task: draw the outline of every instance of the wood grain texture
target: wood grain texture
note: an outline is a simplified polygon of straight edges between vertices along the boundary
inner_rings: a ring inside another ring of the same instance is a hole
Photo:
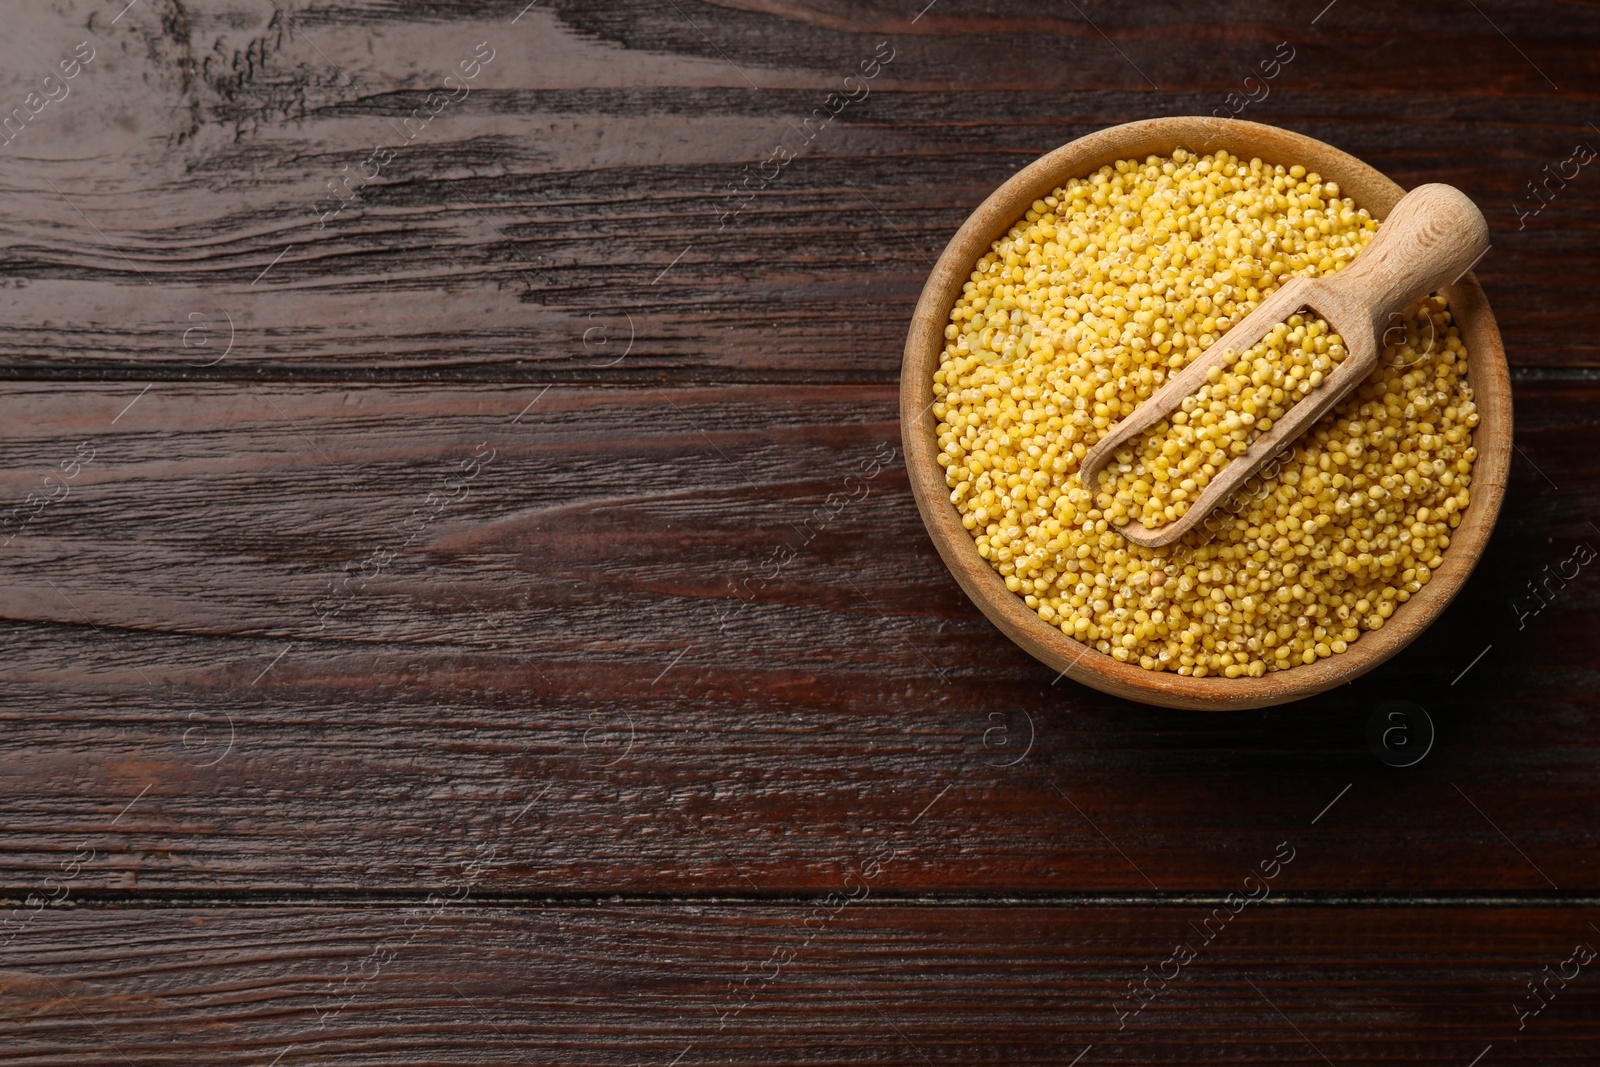
[[[1597,1029],[1589,969],[1520,1032],[1527,982],[1595,938],[1599,586],[1578,545],[1600,539],[1600,391],[1590,298],[1600,279],[1600,175],[1574,146],[1599,146],[1600,7],[1578,2],[1053,5],[872,0],[346,0],[57,0],[8,12],[0,55],[0,135],[0,1063],[32,1065],[596,1063],[1473,1063],[1588,1063]],[[1295,57],[1240,114],[1334,143],[1405,185],[1449,181],[1483,204],[1496,244],[1481,273],[1517,373],[1518,434],[1505,511],[1481,566],[1449,612],[1402,655],[1353,684],[1285,709],[1209,717],[1137,707],[1060,680],[1005,641],[964,599],[925,536],[900,463],[895,379],[912,307],[935,257],[976,204],[1021,167],[1072,138],[1132,118],[1232,110],[1284,43]],[[1121,1031],[1116,1002],[1284,844],[1297,850],[1272,887]],[[814,112],[887,43],[869,92],[821,126]],[[86,45],[65,97],[42,78]]]
[[[1537,1005],[1525,983],[1557,970],[1574,973],[1574,946],[1600,941],[1589,920],[1594,909],[1251,906],[1223,923],[1209,901],[1159,908],[881,907],[868,898],[862,903],[750,908],[646,905],[485,909],[466,903],[354,909],[192,908],[51,911],[9,949],[0,980],[0,1014],[7,1032],[0,1063],[34,1067],[70,1062],[87,1065],[337,1064],[1072,1064],[1467,1064],[1490,1047],[1485,1063],[1588,1064],[1600,995],[1590,962],[1519,1029],[1515,1007]],[[1139,1012],[1128,985],[1173,970],[1177,944],[1194,954],[1163,989],[1154,977]]]
[[[95,456],[0,554],[6,609],[0,799],[10,819],[0,884],[23,896],[86,841],[95,851],[72,895],[210,890],[391,891],[442,884],[477,848],[505,844],[510,858],[485,879],[499,891],[788,892],[827,888],[863,840],[885,841],[904,854],[888,880],[896,890],[955,892],[1228,889],[1262,849],[1292,833],[1317,834],[1294,873],[1296,889],[1587,891],[1600,885],[1591,816],[1599,797],[1593,645],[1600,594],[1591,565],[1563,583],[1578,543],[1597,544],[1597,386],[1519,385],[1520,447],[1503,520],[1476,575],[1442,619],[1401,656],[1355,683],[1300,705],[1217,718],[1130,705],[1062,680],[1002,639],[960,593],[923,532],[895,448],[892,387],[627,389],[158,383],[145,392],[131,385],[14,385],[0,405],[8,500],[40,487],[41,474],[86,443]],[[1368,748],[1367,726],[1395,698],[1422,704],[1439,732],[1428,758],[1406,771],[1383,765]],[[489,460],[457,493],[446,488],[476,451]]]
[[[0,100],[20,104],[47,64],[87,40],[96,59],[0,153],[7,209],[0,221],[0,365],[17,374],[111,365],[177,374],[336,373],[365,368],[460,374],[474,367],[504,376],[803,375],[892,377],[916,293],[933,259],[974,206],[1021,165],[1094,128],[1155,115],[1229,113],[1281,42],[1294,57],[1240,116],[1299,130],[1353,153],[1403,183],[1452,182],[1486,208],[1496,247],[1482,274],[1516,364],[1596,366],[1593,334],[1570,325],[1600,280],[1600,178],[1572,161],[1576,144],[1595,146],[1600,9],[1581,3],[1351,5],[1156,4],[1081,14],[1008,0],[995,4],[848,3],[550,2],[533,7],[497,0],[396,5],[378,0],[292,10],[248,0],[145,0],[114,21],[102,0],[66,0],[31,14],[10,38]],[[893,57],[823,129],[805,121],[876,54],[881,41]],[[462,96],[428,119],[428,102],[482,41],[494,51]],[[780,167],[770,160],[785,137],[797,157]],[[380,144],[396,150],[390,161],[366,164]],[[350,205],[333,215],[332,181]]]

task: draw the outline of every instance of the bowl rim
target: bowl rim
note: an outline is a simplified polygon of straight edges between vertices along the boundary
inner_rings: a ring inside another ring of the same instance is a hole
[[[944,249],[922,289],[905,342],[900,389],[900,416],[908,477],[921,517],[944,563],[976,606],[1015,643],[1060,674],[1108,693],[1145,703],[1177,708],[1224,711],[1269,706],[1309,697],[1354,679],[1394,656],[1440,615],[1461,588],[1485,549],[1503,500],[1513,444],[1509,372],[1498,328],[1480,285],[1470,272],[1443,291],[1469,354],[1468,380],[1481,418],[1472,436],[1476,451],[1470,500],[1441,565],[1423,588],[1398,607],[1381,629],[1366,632],[1343,653],[1256,678],[1194,677],[1127,664],[1067,635],[1038,617],[979,554],[949,497],[938,455],[932,376],[942,357],[949,312],[976,262],[1033,204],[1072,178],[1084,177],[1114,160],[1169,154],[1179,147],[1204,153],[1218,148],[1271,163],[1299,164],[1340,185],[1341,191],[1381,220],[1405,192],[1403,188],[1361,160],[1319,140],[1283,128],[1241,120],[1179,115],[1110,126],[1072,141],[1035,160],[1000,186],[968,217]]]

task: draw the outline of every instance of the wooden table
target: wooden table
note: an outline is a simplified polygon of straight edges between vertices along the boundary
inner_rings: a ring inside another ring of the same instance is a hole
[[[0,1063],[48,1065],[950,1063],[1593,1064],[1600,1053],[1600,656],[1599,382],[1594,305],[1600,254],[1599,104],[1600,8],[1525,2],[1111,4],[870,0],[349,0],[63,0],[11,10],[4,29],[3,475],[4,553]],[[1408,185],[1439,179],[1465,188],[1492,221],[1494,247],[1479,268],[1514,362],[1518,456],[1498,534],[1475,576],[1442,621],[1387,666],[1326,697],[1270,711],[1211,716],[1133,706],[1054,677],[995,632],[958,591],[921,530],[900,458],[895,394],[902,332],[933,255],[994,185],[1042,152],[1111,122],[1233,109],[1338,144]]]

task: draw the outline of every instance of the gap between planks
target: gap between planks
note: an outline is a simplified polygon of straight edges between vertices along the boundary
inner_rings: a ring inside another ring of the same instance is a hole
[[[47,911],[76,912],[163,908],[272,909],[279,908],[400,908],[425,906],[448,886],[433,891],[322,893],[242,890],[230,893],[210,890],[189,893],[168,891],[146,896],[135,892],[85,890],[74,895],[70,903],[48,906]],[[1069,909],[1141,907],[1178,909],[1224,905],[1228,892],[1164,891],[1140,893],[1088,892],[992,893],[880,893],[851,904],[855,908],[1047,907]],[[1593,892],[1426,892],[1413,894],[1388,892],[1283,891],[1257,901],[1258,906],[1297,908],[1600,908],[1600,894]],[[508,894],[503,892],[464,899],[458,909],[516,909],[554,907],[619,907],[704,906],[777,908],[812,906],[826,894],[701,894],[596,891]],[[15,888],[0,889],[0,907],[22,906],[23,899]]]
[[[179,365],[54,365],[0,363],[0,381],[82,383],[165,382],[234,384],[272,382],[343,384],[353,382],[380,384],[480,383],[525,386],[549,385],[630,388],[646,387],[691,388],[746,385],[849,386],[899,384],[899,369],[831,370],[824,371],[703,367],[618,369],[550,368],[535,366],[392,367],[315,365],[239,365],[199,371]],[[1600,367],[1546,366],[1512,366],[1510,374],[1513,383],[1600,383]]]

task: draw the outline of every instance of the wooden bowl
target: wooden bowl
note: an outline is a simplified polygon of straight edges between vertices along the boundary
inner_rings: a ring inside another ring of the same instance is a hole
[[[1170,154],[1179,147],[1203,153],[1218,149],[1273,164],[1300,165],[1338,183],[1342,193],[1381,219],[1404,194],[1401,187],[1361,161],[1325,143],[1282,129],[1250,122],[1200,117],[1171,117],[1121,124],[1075,140],[1030,164],[999,188],[969,217],[945,249],[922,291],[906,341],[901,380],[901,421],[908,472],[921,515],[943,560],[971,599],[1003,633],[1050,668],[1105,692],[1150,704],[1205,710],[1233,710],[1273,705],[1307,697],[1349,681],[1392,657],[1440,614],[1462,586],[1485,547],[1501,505],[1512,446],[1512,414],[1508,371],[1498,330],[1482,289],[1470,272],[1444,292],[1469,354],[1469,379],[1481,415],[1472,440],[1477,450],[1470,500],[1443,560],[1427,585],[1398,608],[1381,629],[1364,633],[1344,653],[1256,678],[1187,677],[1119,661],[1063,634],[1030,610],[980,554],[949,498],[944,471],[939,465],[931,377],[941,362],[949,313],[978,260],[1033,204],[1056,188],[1116,160]]]

